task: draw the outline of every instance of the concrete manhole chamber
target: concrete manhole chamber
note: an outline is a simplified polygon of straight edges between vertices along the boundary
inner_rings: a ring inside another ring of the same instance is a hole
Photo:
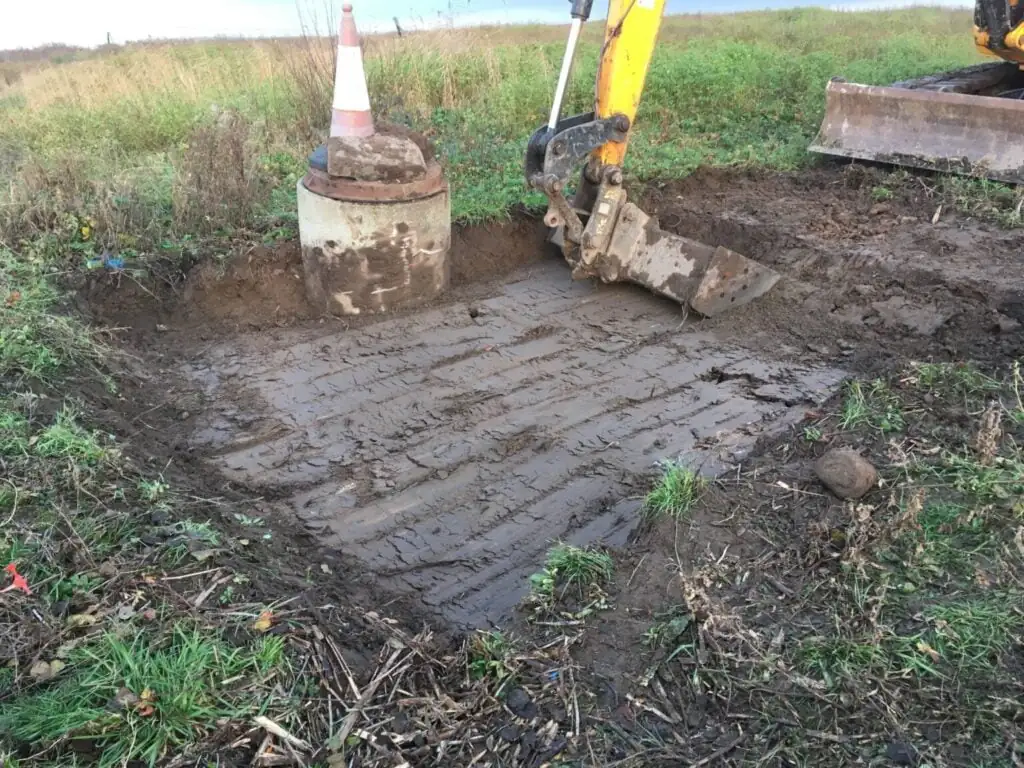
[[[297,195],[301,245],[307,295],[310,303],[323,312],[344,315],[379,313],[427,302],[445,290],[449,284],[450,204],[448,185],[429,144],[421,136],[398,128],[364,137],[333,137],[311,155],[309,171],[298,183]]]

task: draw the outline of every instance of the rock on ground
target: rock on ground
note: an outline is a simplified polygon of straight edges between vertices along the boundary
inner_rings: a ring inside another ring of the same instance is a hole
[[[874,466],[853,449],[843,448],[830,450],[815,463],[815,473],[821,482],[838,497],[849,500],[859,499],[869,492],[877,483],[878,473]]]

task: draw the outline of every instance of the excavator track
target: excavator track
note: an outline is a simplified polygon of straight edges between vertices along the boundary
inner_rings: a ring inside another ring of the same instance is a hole
[[[1005,62],[989,62],[946,72],[919,77],[894,83],[891,87],[915,90],[920,90],[1019,99],[1024,87],[1024,74],[1016,65]]]
[[[1024,76],[1015,64],[998,61],[899,82],[889,86],[858,85],[836,77],[827,85],[825,118],[810,150],[819,153],[979,177],[1019,184],[1024,183]]]

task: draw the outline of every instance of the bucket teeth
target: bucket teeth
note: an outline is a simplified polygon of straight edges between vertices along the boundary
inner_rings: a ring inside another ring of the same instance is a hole
[[[712,317],[746,304],[767,293],[781,279],[779,274],[753,260],[720,246],[716,251],[695,294],[690,300],[691,307],[704,316]]]

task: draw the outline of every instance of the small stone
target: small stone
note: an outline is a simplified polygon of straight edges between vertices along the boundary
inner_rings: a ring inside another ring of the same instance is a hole
[[[106,707],[112,711],[121,711],[135,706],[139,703],[139,699],[137,695],[127,687],[122,687],[108,703]]]
[[[150,515],[150,521],[153,526],[162,526],[168,524],[170,521],[170,515],[166,510],[159,509],[151,511]]]
[[[51,662],[39,661],[32,665],[29,672],[30,676],[38,682],[42,682],[53,679],[66,666],[64,662],[57,660]]]
[[[515,715],[524,719],[531,719],[537,715],[538,711],[537,707],[527,692],[521,688],[514,688],[508,694],[505,701],[506,707]]]
[[[814,470],[820,481],[836,495],[843,499],[852,500],[861,498],[876,486],[878,474],[874,466],[854,450],[846,448],[830,450],[815,463]]]
[[[184,421],[189,419],[191,415],[189,411],[185,410],[187,411],[182,411],[179,415],[180,420]]]
[[[1014,319],[1000,313],[997,314],[994,330],[999,333],[1009,333],[1015,331],[1021,327],[1021,323]]]
[[[511,743],[516,742],[520,736],[520,728],[515,725],[506,725],[497,732],[498,737],[504,741]]]
[[[886,757],[895,764],[905,766],[913,766],[917,764],[918,756],[917,750],[910,744],[900,741],[893,741],[888,746],[886,750]]]

